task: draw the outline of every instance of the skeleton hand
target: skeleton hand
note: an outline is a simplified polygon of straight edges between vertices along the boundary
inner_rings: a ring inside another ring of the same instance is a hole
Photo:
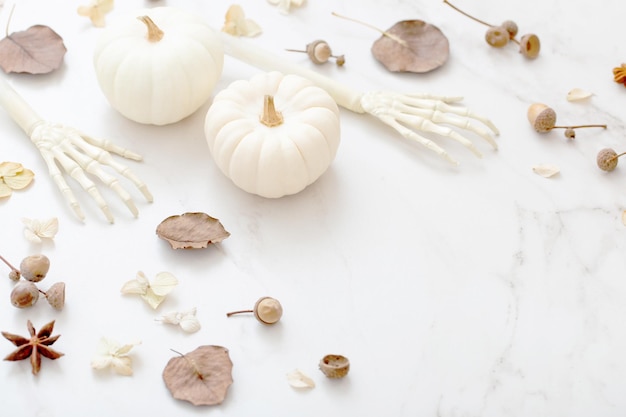
[[[360,93],[320,74],[295,64],[261,49],[248,42],[221,32],[221,36],[224,46],[225,53],[237,59],[264,70],[301,75],[327,91],[340,106],[357,113],[369,113],[393,128],[405,137],[417,142],[451,162],[457,163],[446,151],[431,140],[415,132],[415,130],[451,138],[461,143],[480,157],[479,152],[470,140],[448,126],[464,129],[478,135],[486,140],[496,149],[497,145],[491,135],[499,133],[494,124],[487,119],[477,115],[463,107],[447,104],[460,101],[461,97],[444,97],[428,95],[405,95],[388,92],[376,92]],[[477,121],[487,126],[489,130],[471,122]]]
[[[480,136],[490,143],[493,148],[497,150],[497,145],[488,130],[471,123],[473,119],[485,125],[495,134],[499,133],[495,125],[489,120],[474,113],[463,107],[453,106],[448,103],[461,101],[461,97],[445,97],[426,95],[405,95],[388,92],[371,92],[361,95],[360,104],[363,111],[376,117],[399,132],[402,136],[415,141],[455,164],[458,164],[446,151],[431,140],[417,133],[413,129],[435,134],[455,140],[469,149],[480,158],[482,155],[472,142],[451,128],[439,124],[445,124],[468,130]]]
[[[60,170],[59,165],[95,200],[109,222],[113,223],[114,218],[107,204],[93,182],[85,173],[91,174],[115,192],[127,206],[135,217],[138,211],[131,197],[122,186],[116,177],[106,172],[102,167],[107,166],[134,183],[148,201],[152,202],[153,198],[145,184],[124,165],[115,161],[110,153],[134,160],[141,160],[140,156],[108,141],[88,136],[73,128],[48,122],[41,119],[32,109],[10,86],[4,79],[0,76],[0,102],[14,120],[27,134],[39,150],[47,165],[50,175],[75,213],[83,221],[85,217],[78,202]]]

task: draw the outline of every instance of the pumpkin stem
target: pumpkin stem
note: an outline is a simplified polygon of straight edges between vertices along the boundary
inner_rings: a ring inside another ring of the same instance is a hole
[[[283,118],[282,114],[275,109],[274,101],[274,97],[270,95],[264,95],[264,104],[263,113],[260,118],[260,122],[269,127],[274,127],[279,125],[283,123]]]
[[[164,32],[154,23],[150,17],[146,16],[140,16],[136,18],[141,21],[147,26],[148,32],[147,37],[148,41],[153,42],[157,42],[161,40],[164,36]]]

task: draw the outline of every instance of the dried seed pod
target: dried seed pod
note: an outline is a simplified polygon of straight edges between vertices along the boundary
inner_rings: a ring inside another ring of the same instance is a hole
[[[311,61],[316,64],[319,65],[323,64],[329,61],[330,58],[335,58],[337,66],[341,66],[345,64],[345,56],[343,55],[336,56],[332,54],[332,50],[327,42],[323,40],[316,40],[306,45],[305,51],[292,49],[287,49],[287,51],[294,52],[305,52]]]
[[[345,357],[341,355],[330,354],[325,356],[320,360],[319,367],[322,372],[325,375],[330,378],[342,378],[348,374],[350,366],[349,360]]]
[[[61,282],[57,282],[50,287],[45,293],[45,296],[49,304],[54,308],[58,310],[62,310],[64,306],[65,300],[65,283]]]
[[[575,139],[576,134],[574,129],[570,127],[567,127],[564,132],[564,136],[569,139]]]
[[[609,172],[614,170],[617,166],[619,157],[623,156],[626,153],[617,154],[613,149],[609,148],[604,148],[598,153],[597,158],[597,164],[599,168],[605,171]]]
[[[544,104],[538,103],[533,103],[529,108],[527,114],[528,119],[534,129],[538,132],[547,132],[554,128],[556,123],[556,113],[553,109],[548,106]]]
[[[241,310],[227,313],[227,318],[235,314],[246,313],[254,313],[255,318],[261,323],[269,325],[273,324],[279,321],[282,316],[283,312],[282,306],[279,301],[271,297],[263,297],[258,299],[252,310]]]
[[[488,28],[485,34],[485,39],[488,44],[494,47],[500,48],[506,46],[510,40],[510,36],[508,31],[504,27],[500,26],[493,26]]]
[[[514,21],[510,20],[505,20],[500,26],[502,27],[509,33],[510,39],[514,39],[518,32],[518,26]]]
[[[540,42],[538,36],[534,34],[527,34],[523,35],[519,43],[520,47],[520,52],[527,58],[532,59],[536,58],[539,54],[540,50]]]
[[[11,302],[15,307],[20,308],[25,308],[33,306],[37,302],[39,298],[39,291],[37,287],[34,283],[30,282],[26,282],[22,281],[15,285],[10,295]]]
[[[21,276],[19,271],[15,270],[12,270],[9,274],[9,278],[13,281],[19,281]]]
[[[29,281],[34,282],[38,282],[44,279],[49,270],[50,265],[50,261],[45,255],[41,254],[27,256],[23,259],[20,265],[20,272],[22,277]]]

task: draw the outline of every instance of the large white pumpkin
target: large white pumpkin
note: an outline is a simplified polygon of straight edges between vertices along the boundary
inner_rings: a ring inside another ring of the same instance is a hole
[[[151,9],[145,9],[120,18],[105,29],[97,42],[94,55],[94,65],[99,85],[112,107],[126,117],[139,123],[161,125],[174,123],[192,114],[207,101],[221,75],[223,67],[223,48],[219,37],[202,18],[182,10],[170,7],[158,7]]]
[[[336,103],[328,93],[303,77],[272,72],[260,74],[248,80],[236,81],[216,95],[205,119],[205,132],[210,151],[220,170],[238,186],[247,192],[270,198],[274,198],[297,193],[316,180],[326,171],[336,155],[340,140],[339,110]]]

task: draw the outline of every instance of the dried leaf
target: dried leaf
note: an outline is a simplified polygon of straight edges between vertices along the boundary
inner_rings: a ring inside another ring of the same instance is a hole
[[[157,319],[164,323],[169,324],[179,325],[184,332],[193,333],[199,331],[201,327],[200,323],[196,316],[197,310],[195,307],[187,311],[179,312],[171,312],[162,316]]]
[[[164,382],[174,398],[190,402],[194,405],[213,405],[222,403],[229,387],[232,383],[232,362],[226,348],[213,345],[204,345],[187,354],[170,359],[163,372]]]
[[[372,46],[371,50],[375,58],[385,66],[391,72],[402,72],[425,73],[440,67],[447,61],[449,54],[449,43],[447,37],[435,26],[420,20],[407,20],[398,22],[386,31]]]
[[[287,378],[288,382],[292,387],[297,388],[315,388],[315,382],[311,378],[306,375],[299,369],[295,369],[287,374]]]
[[[122,294],[134,294],[139,295],[154,309],[156,309],[170,292],[175,288],[178,283],[177,278],[172,274],[168,272],[161,272],[157,274],[154,281],[150,283],[142,271],[138,271],[135,279],[125,283],[121,289]]]
[[[578,101],[586,99],[592,96],[594,94],[593,93],[583,90],[579,88],[575,88],[571,90],[570,90],[567,95],[567,100],[571,102],[576,101]]]
[[[234,36],[242,36],[253,37],[261,34],[262,30],[260,26],[255,21],[246,18],[242,7],[238,5],[231,5],[227,11],[224,25],[221,30]]]
[[[537,165],[532,167],[533,171],[537,174],[546,178],[549,178],[554,176],[560,172],[560,168],[554,165],[548,164],[544,164],[540,165]]]
[[[66,48],[61,37],[53,30],[49,27],[44,25],[34,25],[24,31],[15,32],[0,40],[0,66],[7,73],[15,72],[19,73],[42,74],[48,73],[60,67],[66,52]]]
[[[26,239],[34,243],[41,243],[43,239],[53,239],[58,231],[58,220],[55,216],[54,218],[43,220],[24,218],[21,219],[25,226],[24,235]]]
[[[196,212],[189,212],[181,215],[171,216],[162,221],[157,227],[156,232],[158,236],[168,241],[173,249],[206,248],[211,243],[218,243],[231,235],[226,231],[221,223],[216,219],[204,213]]]
[[[113,10],[114,2],[113,0],[91,0],[90,4],[86,6],[82,5],[78,7],[77,12],[80,16],[88,17],[91,21],[94,26],[99,27],[105,27],[105,15]]]
[[[99,369],[111,368],[117,373],[121,375],[128,376],[132,375],[133,371],[132,366],[132,359],[128,355],[133,347],[141,343],[139,341],[124,345],[121,345],[114,340],[103,337],[98,345],[97,352],[91,363],[92,368]]]

